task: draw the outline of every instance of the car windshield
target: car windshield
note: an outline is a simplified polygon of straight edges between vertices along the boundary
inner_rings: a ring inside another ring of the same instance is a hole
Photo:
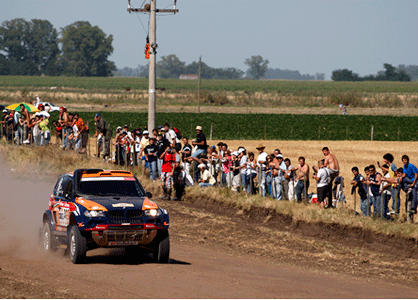
[[[121,196],[140,197],[144,197],[145,193],[141,185],[132,177],[128,178],[118,177],[112,177],[108,178],[82,178],[79,187],[79,193],[86,195],[109,196]]]

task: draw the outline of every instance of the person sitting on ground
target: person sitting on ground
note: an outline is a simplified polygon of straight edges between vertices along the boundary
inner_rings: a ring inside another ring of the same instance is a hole
[[[211,187],[215,185],[216,184],[216,180],[215,179],[210,173],[207,169],[207,166],[204,164],[199,164],[198,167],[201,173],[198,181],[199,183],[199,187]]]

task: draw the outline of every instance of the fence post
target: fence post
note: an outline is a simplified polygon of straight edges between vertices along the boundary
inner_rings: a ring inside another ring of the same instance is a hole
[[[371,141],[373,141],[374,137],[374,127],[372,124],[371,131]]]
[[[348,125],[346,128],[346,140],[348,140]]]
[[[213,140],[213,123],[211,123],[210,136],[210,140]]]
[[[293,139],[293,124],[291,127],[291,134],[290,134],[292,141]]]
[[[319,124],[318,136],[318,140],[320,140],[321,131],[321,127]]]
[[[398,141],[400,141],[400,127],[398,127]]]

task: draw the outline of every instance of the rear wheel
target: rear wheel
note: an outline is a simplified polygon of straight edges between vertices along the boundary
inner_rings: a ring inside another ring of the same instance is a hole
[[[83,237],[80,232],[78,228],[78,227],[73,225],[69,230],[69,238],[68,243],[69,253],[71,261],[75,264],[83,263],[85,259],[86,255],[87,248],[86,245],[86,238]]]
[[[43,243],[43,248],[45,252],[54,252],[57,250],[58,246],[57,242],[53,236],[51,232],[51,230],[50,225],[46,222],[44,222],[43,225],[42,233],[43,239],[42,237]]]
[[[166,233],[165,237],[157,242],[156,243],[153,250],[153,258],[154,262],[159,263],[168,263],[170,251],[170,242],[168,233]]]

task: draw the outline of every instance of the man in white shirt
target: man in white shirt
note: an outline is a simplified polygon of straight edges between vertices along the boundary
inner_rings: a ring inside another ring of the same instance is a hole
[[[324,159],[319,161],[318,162],[318,172],[313,174],[313,178],[317,181],[317,195],[318,203],[320,203],[321,208],[324,208],[324,203],[327,196],[329,192],[330,187],[329,180],[330,176],[330,172],[328,170],[324,165]],[[330,199],[327,200],[330,201]]]
[[[169,144],[174,144],[177,149],[177,151],[179,151],[181,150],[181,146],[180,141],[177,137],[177,136],[176,132],[172,129],[170,128],[168,123],[165,123],[163,128],[161,130],[165,132],[165,138],[171,143]]]
[[[256,148],[259,152],[259,154],[257,160],[257,164],[259,169],[258,176],[259,187],[262,195],[264,198],[266,195],[266,173],[265,175],[266,169],[267,154],[268,153],[264,152],[265,146],[261,144]]]

